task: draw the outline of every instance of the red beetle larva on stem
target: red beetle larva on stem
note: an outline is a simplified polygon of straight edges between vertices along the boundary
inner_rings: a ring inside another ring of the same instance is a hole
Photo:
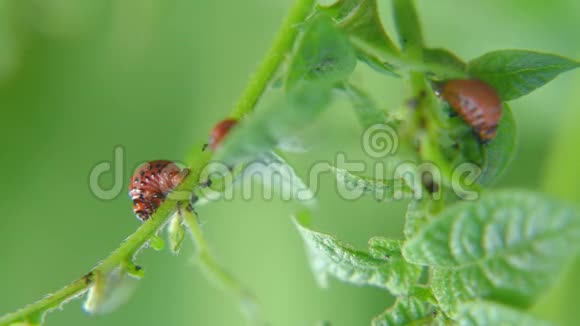
[[[208,141],[208,145],[210,149],[215,151],[219,145],[223,140],[232,128],[238,123],[238,119],[233,119],[229,118],[231,119],[226,119],[221,121],[217,124],[213,128]]]
[[[132,177],[129,186],[129,196],[133,203],[133,210],[137,218],[143,221],[148,220],[155,211],[164,201],[168,193],[176,187],[187,175],[189,170],[181,168],[171,161],[163,160],[157,160],[146,163],[138,168]]]
[[[501,99],[495,90],[485,82],[475,79],[459,79],[444,82],[438,91],[439,95],[446,101],[457,114],[461,116],[466,123],[470,125],[477,134],[481,142],[485,143],[490,141],[496,136],[498,124],[501,118],[502,112],[502,103]]]

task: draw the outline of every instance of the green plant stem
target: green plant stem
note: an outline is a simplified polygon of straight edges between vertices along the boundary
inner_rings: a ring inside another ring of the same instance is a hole
[[[444,158],[439,145],[439,131],[437,111],[438,107],[433,91],[426,80],[425,71],[409,65],[405,74],[409,91],[409,95],[415,106],[409,111],[411,115],[406,130],[402,133],[408,137],[415,137],[419,144],[419,158],[421,162],[434,162],[441,173],[446,186],[450,186],[451,174],[451,168]],[[423,36],[413,0],[393,0],[393,11],[401,45],[405,62],[423,62]],[[438,203],[442,205],[443,201],[439,199]]]
[[[177,202],[174,200],[166,200],[163,204],[148,221],[144,223],[124,242],[104,260],[87,274],[74,282],[51,295],[35,303],[25,307],[15,312],[0,317],[0,326],[4,326],[19,322],[25,322],[29,321],[30,317],[58,307],[69,299],[81,294],[87,290],[95,281],[93,275],[100,274],[105,275],[128,260],[132,260],[138,252],[165,224],[174,211]],[[202,168],[209,160],[211,154],[208,153],[201,156],[193,165],[190,173],[184,182],[175,191],[182,191],[191,187],[197,179]]]
[[[194,212],[183,209],[181,215],[185,224],[190,232],[193,241],[196,248],[196,262],[206,274],[208,278],[212,279],[216,284],[239,301],[242,310],[251,322],[256,319],[256,301],[249,291],[244,288],[238,280],[233,277],[230,273],[221,266],[212,254],[202,232],[197,215]]]
[[[56,292],[47,296],[41,300],[27,306],[13,313],[6,314],[0,318],[0,325],[10,325],[17,322],[21,322],[25,323],[29,322],[33,325],[34,319],[38,318],[37,314],[40,312],[56,308],[63,302],[64,302],[70,298],[72,298],[85,291],[88,285],[85,276],[75,281],[67,286]]]
[[[460,78],[465,78],[469,76],[467,72],[456,67],[427,62],[406,56],[401,56],[395,53],[387,51],[383,48],[369,44],[355,37],[350,37],[351,42],[360,50],[394,66],[396,73],[403,73],[406,71],[412,71],[428,73],[433,73],[439,76],[443,76],[447,79]]]
[[[256,105],[259,99],[267,87],[272,78],[271,77],[275,74],[288,51],[293,45],[298,33],[297,25],[303,22],[314,7],[315,0],[296,0],[284,22],[270,49],[257,71],[251,78],[246,88],[233,111],[230,115],[233,118],[240,118]]]
[[[6,326],[19,322],[37,322],[32,319],[39,318],[45,312],[58,307],[63,303],[85,292],[95,281],[93,275],[99,273],[106,274],[127,261],[131,261],[134,257],[146,244],[167,222],[176,208],[177,200],[168,199],[158,209],[147,222],[143,223],[135,232],[104,260],[87,274],[70,284],[43,299],[14,312],[0,317],[0,326]],[[252,112],[271,79],[278,69],[285,56],[291,49],[298,33],[296,26],[304,21],[314,5],[315,0],[296,0],[276,37],[273,45],[266,55],[262,63],[244,91],[237,104],[229,115],[233,117],[241,117]],[[176,193],[187,192],[191,193],[202,180],[199,180],[200,171],[206,166],[213,156],[212,152],[206,151],[193,161],[190,167],[190,172],[186,179],[175,189]],[[237,286],[232,280],[224,276],[222,269],[215,268],[214,261],[206,249],[200,257],[209,271],[217,271],[217,280],[227,288],[233,288]],[[201,232],[196,232],[194,237],[198,242],[198,246],[205,243]]]

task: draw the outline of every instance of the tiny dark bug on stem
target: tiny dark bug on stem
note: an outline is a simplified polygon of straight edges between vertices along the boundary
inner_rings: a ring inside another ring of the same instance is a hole
[[[501,99],[495,90],[485,82],[475,79],[465,79],[461,80],[450,80],[445,82],[439,86],[437,92],[463,120],[473,128],[482,143],[486,143],[492,140],[496,136],[498,124],[502,114],[502,103]]]
[[[211,150],[215,151],[226,136],[229,132],[239,121],[235,119],[226,119],[221,121],[217,124],[213,128],[208,141],[208,145]]]
[[[164,201],[168,193],[180,183],[187,175],[189,171],[186,169],[182,169],[173,162],[165,160],[156,160],[144,164],[137,169],[131,179],[129,186],[129,196],[133,203],[133,210],[136,217],[143,221],[148,220],[155,211]]]

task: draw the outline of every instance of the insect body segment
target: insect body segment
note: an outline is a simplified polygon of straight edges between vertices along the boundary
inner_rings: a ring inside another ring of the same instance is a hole
[[[491,140],[496,136],[498,124],[502,114],[501,98],[493,88],[484,82],[476,79],[470,79],[466,80],[451,80],[444,83],[440,91],[441,97],[448,102],[454,111],[461,116],[463,120],[473,128],[482,142],[487,142]]]
[[[146,163],[137,169],[130,181],[129,190],[129,196],[133,203],[133,210],[137,218],[143,221],[148,220],[155,211],[164,201],[168,193],[180,183],[188,175],[188,170],[183,170],[173,162],[165,160],[157,160]]]
[[[215,151],[218,147],[218,146],[223,140],[229,132],[239,121],[235,119],[225,119],[218,123],[213,129],[211,133],[209,138],[208,145],[211,149]]]

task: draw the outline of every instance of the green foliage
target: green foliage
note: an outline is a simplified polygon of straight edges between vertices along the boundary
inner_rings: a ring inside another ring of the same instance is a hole
[[[527,307],[550,285],[554,282],[554,276],[573,256],[579,248],[578,241],[580,237],[580,219],[575,209],[566,207],[533,193],[513,191],[493,193],[485,196],[476,202],[468,202],[455,205],[447,209],[436,217],[415,236],[407,241],[403,250],[405,258],[412,263],[433,267],[433,291],[442,309],[454,315],[459,303],[475,298],[485,298],[523,307]]]
[[[297,84],[288,96],[280,96],[260,112],[253,116],[245,119],[231,132],[231,136],[224,140],[216,155],[216,160],[233,165],[251,159],[269,151],[285,140],[294,136],[303,130],[306,125],[311,122],[325,109],[330,100],[331,86],[325,83],[319,82],[303,82]]]
[[[352,85],[348,85],[342,88],[347,95],[351,102],[358,119],[363,128],[369,128],[376,124],[383,124],[389,121],[388,112],[379,109],[374,101],[362,90]]]
[[[458,325],[465,326],[492,325],[515,325],[538,326],[547,326],[548,324],[522,312],[499,304],[480,301],[464,303],[460,306],[459,311]]]
[[[369,48],[374,48],[383,53],[388,53],[395,55],[399,52],[385,31],[382,24],[378,11],[377,0],[340,0],[328,7],[320,7],[319,10],[328,13],[337,21],[339,25],[351,38],[355,40],[353,43],[359,48],[361,56],[367,62],[380,63],[372,66],[376,67],[390,67],[373,55],[364,49]],[[391,68],[384,68],[385,73],[391,72]]]
[[[169,247],[172,253],[177,255],[180,250],[186,234],[186,230],[183,224],[183,220],[180,214],[175,214],[171,219],[167,228],[167,232]]]
[[[88,292],[85,308],[91,315],[109,312],[127,300],[131,291],[129,280],[143,277],[143,270],[132,262],[134,257],[145,245],[161,251],[165,244],[158,235],[166,225],[170,251],[177,255],[188,229],[196,248],[196,262],[216,283],[237,298],[250,320],[256,321],[254,297],[213,258],[188,200],[192,191],[200,192],[202,171],[211,160],[218,161],[238,180],[255,172],[281,175],[282,189],[291,189],[292,198],[311,208],[314,196],[291,164],[276,147],[301,133],[327,109],[337,89],[347,95],[361,125],[368,131],[375,126],[387,126],[397,134],[393,140],[400,149],[383,157],[373,157],[375,162],[408,164],[410,175],[375,178],[330,166],[340,185],[381,200],[412,199],[408,207],[402,239],[388,239],[379,235],[370,239],[367,252],[357,250],[330,235],[311,230],[308,212],[299,213],[294,222],[306,246],[313,272],[320,285],[327,286],[329,276],[350,284],[375,287],[389,291],[396,299],[395,305],[373,320],[373,325],[484,325],[507,324],[545,325],[524,312],[556,280],[561,271],[580,251],[580,217],[576,208],[546,198],[539,194],[516,190],[484,192],[484,188],[496,182],[509,165],[517,143],[516,123],[510,107],[504,103],[497,136],[487,144],[481,144],[466,121],[445,117],[446,104],[436,98],[434,88],[442,81],[454,78],[478,78],[492,85],[504,102],[526,95],[563,73],[580,66],[578,61],[554,55],[520,50],[505,50],[488,53],[467,64],[446,48],[430,48],[426,43],[413,0],[391,0],[400,51],[382,26],[376,0],[339,0],[331,6],[315,8],[313,0],[297,0],[264,62],[229,116],[241,120],[215,152],[207,151],[188,161],[190,173],[151,218],[106,259],[88,274],[53,295],[0,319],[0,326],[16,323],[41,324],[46,312],[79,295]],[[352,76],[358,59],[379,72],[398,77],[406,86],[405,100],[398,110],[383,111]],[[476,183],[460,189],[455,174],[462,163],[482,168],[482,174]],[[253,112],[262,94],[275,77],[284,81],[284,88],[257,112]],[[233,185],[218,177],[208,189],[224,193]],[[466,200],[466,192],[473,194],[479,200]],[[251,163],[265,163],[256,168]]]
[[[430,213],[430,209],[429,207],[432,202],[428,200],[412,200],[409,204],[406,213],[405,219],[404,234],[406,238],[410,238],[423,228],[425,224],[427,224],[432,217]]]
[[[483,154],[483,162],[482,173],[477,182],[482,185],[491,185],[499,178],[508,167],[516,151],[517,139],[517,132],[516,123],[511,109],[505,102],[503,105],[503,114],[499,124],[497,134],[493,141],[483,146],[482,150]]]
[[[136,287],[136,284],[134,279],[130,277],[124,267],[119,267],[104,275],[98,272],[95,276],[96,282],[89,290],[83,307],[85,311],[93,315],[98,315],[110,313],[129,300]]]
[[[468,65],[453,53],[445,49],[439,48],[423,48],[423,59],[426,63],[452,67],[459,71],[466,71]],[[454,77],[452,76],[440,76],[443,77]]]
[[[552,80],[560,74],[567,71],[580,67],[580,62],[559,56],[551,54],[520,50],[501,50],[488,53],[469,62],[468,70],[471,75],[489,83],[496,89],[504,101],[509,101],[528,94]]]
[[[371,178],[354,174],[346,170],[330,166],[331,171],[336,175],[337,181],[338,183],[354,193],[359,193],[372,196],[377,200],[399,200],[413,197],[413,191],[404,178],[385,180]]]
[[[391,64],[383,61],[377,57],[360,50],[357,50],[357,58],[362,62],[369,66],[369,67],[375,71],[391,77],[401,78],[400,74],[396,72],[396,68]]]
[[[422,148],[414,159],[420,162],[433,159],[443,173],[443,180],[435,182],[438,194],[446,194],[444,201],[425,198],[411,201],[406,217],[404,255],[400,256],[399,241],[380,238],[371,238],[369,254],[355,250],[331,236],[308,229],[303,217],[298,219],[297,226],[306,244],[315,275],[324,286],[330,274],[342,281],[359,285],[368,284],[386,288],[395,294],[406,295],[421,288],[416,268],[414,273],[405,272],[410,263],[429,268],[428,294],[399,297],[394,306],[373,321],[373,325],[441,324],[478,325],[504,323],[542,324],[525,313],[497,303],[527,308],[544,289],[553,283],[554,277],[578,249],[565,244],[578,241],[580,224],[575,210],[537,195],[524,192],[498,192],[487,194],[479,200],[446,206],[458,200],[451,192],[454,185],[451,167],[463,163],[473,163],[481,167],[482,172],[477,181],[480,186],[488,186],[496,182],[509,165],[515,151],[517,137],[516,124],[511,108],[505,104],[496,137],[488,144],[479,144],[461,119],[447,125],[436,111],[440,109],[427,88],[425,79],[442,80],[466,73],[490,83],[498,92],[504,102],[526,94],[543,85],[563,72],[578,67],[578,62],[557,56],[523,51],[498,51],[483,56],[466,64],[446,48],[431,49],[425,46],[419,20],[412,1],[393,0],[393,11],[403,55],[395,51],[383,28],[377,26],[376,1],[343,1],[321,9],[331,15],[349,35],[358,52],[358,58],[379,72],[401,76],[396,66],[408,64],[411,73],[402,75],[409,83],[413,97],[407,105],[417,110],[392,125],[398,130],[404,147],[416,142],[416,134],[426,133],[430,138],[420,140]],[[396,197],[394,188],[404,189],[405,195],[414,193],[404,180],[380,180],[363,176],[331,166],[339,184],[372,196]],[[350,84],[341,88],[350,98],[359,121],[364,128],[393,122],[363,90]],[[393,256],[404,268],[395,273]],[[388,266],[381,261],[382,256],[389,257]],[[417,178],[421,168],[411,169]],[[440,134],[451,136],[450,142]],[[397,282],[392,281],[393,275],[398,275]],[[410,279],[403,278],[405,274],[413,275]],[[475,301],[484,298],[490,302]]]
[[[253,158],[262,153],[267,152],[283,141],[295,135],[316,118],[326,107],[330,99],[332,88],[335,83],[345,81],[355,67],[356,61],[355,53],[346,36],[336,28],[328,16],[321,14],[314,17],[307,22],[303,36],[298,43],[296,52],[292,58],[286,84],[287,93],[282,95],[261,112],[254,116],[244,120],[240,124],[225,141],[216,158],[227,163],[238,163],[244,160]]]
[[[279,190],[283,200],[294,200],[306,207],[311,208],[315,207],[316,203],[315,196],[311,190],[297,173],[293,167],[279,154],[272,152],[260,156],[258,164],[253,164],[254,170],[247,168],[243,171],[242,178],[250,178],[254,175],[258,175],[262,177],[262,181],[265,186]],[[271,180],[274,184],[269,184]]]
[[[312,82],[313,81],[320,81],[330,84],[346,80],[355,68],[356,62],[356,55],[347,37],[342,31],[338,30],[330,17],[323,14],[319,14],[309,20],[306,27],[290,66],[286,82],[286,87],[290,89],[294,88],[296,84],[302,81]]]
[[[310,257],[311,266],[319,284],[325,288],[328,284],[328,274],[340,280],[357,285],[368,285],[386,289],[396,295],[407,294],[420,275],[421,269],[406,262],[402,259],[399,241],[380,238],[371,239],[369,245],[371,249],[369,253],[358,251],[328,235],[314,231],[308,228],[309,222],[309,214],[301,213],[295,218],[295,223],[304,241]]]
[[[394,18],[399,38],[399,42],[403,51],[410,57],[422,57],[423,43],[423,37],[418,17],[414,5],[414,1],[400,0],[392,0],[393,6]]]
[[[395,302],[394,306],[385,311],[384,313],[376,317],[372,322],[372,326],[396,326],[419,325],[433,325],[436,317],[435,311],[432,306],[423,300],[412,297],[401,297]]]
[[[156,235],[152,237],[151,237],[148,243],[150,247],[157,251],[160,251],[164,249],[165,247],[165,242],[160,236]]]

